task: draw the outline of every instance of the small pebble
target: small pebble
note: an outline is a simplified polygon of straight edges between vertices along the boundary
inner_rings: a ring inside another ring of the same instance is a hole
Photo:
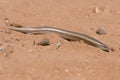
[[[95,7],[93,11],[93,12],[97,14],[100,13],[110,13],[110,10],[108,6],[102,6],[100,7]]]
[[[13,23],[9,23],[9,26],[12,26],[20,28],[23,27],[21,24]]]
[[[61,47],[62,43],[62,41],[61,43],[60,41],[55,44],[55,45],[57,49]]]
[[[7,22],[9,21],[9,18],[6,18],[4,19],[6,23]]]
[[[0,47],[0,51],[3,51],[3,47]]]
[[[13,46],[9,45],[5,46],[1,48],[2,51],[0,53],[1,53],[5,56],[9,56],[12,52],[13,54]]]
[[[5,20],[4,18],[6,26],[12,26],[20,28],[23,27],[21,24],[13,23],[14,22],[9,22],[9,18],[5,18]]]
[[[20,41],[20,39],[18,38],[14,39],[17,41]]]
[[[101,12],[97,6],[94,10],[94,14],[95,12],[96,14]]]
[[[38,45],[45,46],[49,46],[50,44],[50,40],[46,38],[47,39],[42,39],[41,41],[36,44]]]
[[[111,51],[114,52],[116,50],[113,48],[111,48]]]
[[[102,35],[106,34],[106,33],[103,28],[101,28],[101,27],[97,29],[96,33],[100,35]]]

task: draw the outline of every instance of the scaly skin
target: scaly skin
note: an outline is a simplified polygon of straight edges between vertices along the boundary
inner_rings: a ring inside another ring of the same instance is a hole
[[[58,28],[49,27],[45,26],[46,27],[25,27],[27,28],[24,27],[20,28],[12,27],[8,29],[12,30],[17,31],[28,34],[39,34],[52,33],[50,32],[55,33],[56,33],[60,36],[65,39],[77,41],[83,40],[84,42],[88,44],[99,48],[105,51],[109,52],[109,47],[103,43],[99,41],[94,38],[84,34],[80,33],[78,33],[66,30]]]

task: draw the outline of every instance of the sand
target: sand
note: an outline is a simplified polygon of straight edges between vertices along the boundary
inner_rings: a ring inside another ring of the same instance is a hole
[[[120,80],[120,9],[119,4],[120,6],[120,1],[118,0],[62,0],[0,0],[0,80]],[[95,38],[106,44],[110,47],[110,52],[106,52],[100,49],[86,44],[82,41],[68,41],[53,33],[41,35],[34,35],[24,34],[19,32],[13,31],[8,29],[8,23],[12,23],[23,25],[24,27],[28,27],[49,26],[64,29],[85,34]],[[46,46],[42,46],[37,44],[44,39],[50,39],[50,45]],[[100,28],[104,29],[106,34],[100,35],[95,32]]]

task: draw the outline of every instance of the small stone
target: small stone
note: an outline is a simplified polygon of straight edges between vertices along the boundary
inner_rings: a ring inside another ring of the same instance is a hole
[[[95,7],[93,11],[93,12],[97,14],[100,13],[110,13],[110,10],[108,6],[102,6],[100,7]]]
[[[9,21],[9,18],[6,18],[4,19],[6,23],[7,22]]]
[[[1,52],[0,53],[1,53],[5,56],[9,56],[12,52],[13,54],[13,47],[14,46],[9,45],[5,46],[1,48]]]
[[[96,14],[101,12],[97,6],[94,10],[94,14],[95,12]]]
[[[101,27],[97,29],[96,33],[100,35],[102,35],[106,34],[106,33],[103,28],[101,28]]]
[[[38,45],[45,46],[49,46],[50,44],[50,43],[49,39],[45,38],[47,39],[42,39],[41,41],[36,44]]]
[[[8,27],[15,27],[19,28],[23,27],[23,25],[15,23],[7,22],[4,24]]]
[[[55,44],[55,45],[57,49],[60,48],[61,44],[62,46],[62,41],[61,43],[60,41]]]
[[[19,28],[24,27],[20,24],[14,23],[10,23],[7,25],[17,27]]]
[[[113,48],[111,48],[111,51],[114,52],[116,50]]]
[[[0,52],[3,51],[3,47],[0,47]]]
[[[4,20],[9,20],[9,18],[4,18]]]
[[[20,41],[20,39],[18,38],[14,39],[17,41]]]

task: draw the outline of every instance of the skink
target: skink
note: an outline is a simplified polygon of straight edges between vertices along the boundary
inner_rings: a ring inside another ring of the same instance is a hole
[[[8,29],[21,32],[27,34],[39,34],[52,33],[50,32],[55,33],[56,33],[63,38],[69,40],[78,41],[82,40],[86,43],[93,46],[97,47],[105,51],[109,52],[109,47],[103,43],[99,41],[94,38],[84,34],[70,31],[58,28],[50,27],[44,26],[46,27],[23,27],[19,28],[15,27],[11,27]]]

